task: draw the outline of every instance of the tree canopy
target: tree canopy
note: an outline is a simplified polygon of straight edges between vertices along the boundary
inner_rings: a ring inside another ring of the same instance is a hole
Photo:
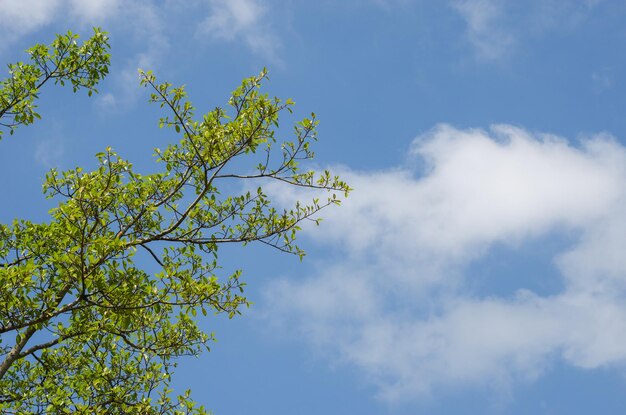
[[[151,90],[150,100],[166,111],[158,125],[172,130],[178,141],[154,151],[159,171],[148,175],[134,171],[132,164],[108,148],[96,155],[99,164],[95,170],[49,171],[44,184],[44,195],[58,201],[47,223],[35,223],[22,218],[0,227],[0,413],[171,414],[205,413],[204,408],[196,406],[188,393],[173,397],[169,385],[177,357],[199,354],[208,347],[213,335],[202,331],[197,320],[211,314],[238,315],[247,304],[240,270],[223,276],[217,252],[221,244],[261,243],[288,253],[305,255],[295,241],[302,220],[319,221],[315,215],[324,207],[335,204],[350,191],[348,185],[328,171],[303,170],[299,164],[314,157],[309,145],[316,139],[317,121],[314,114],[295,124],[292,140],[280,140],[279,115],[292,110],[293,102],[267,96],[259,90],[267,76],[265,71],[244,81],[234,91],[227,105],[197,118],[183,88],[159,82],[151,72],[140,72],[140,84]],[[38,118],[34,103],[44,82],[51,80],[91,92],[109,69],[107,34],[97,29],[92,37],[79,47],[74,34],[60,35],[50,47],[38,45],[29,50],[33,63],[9,65],[10,75],[0,89],[0,122],[11,131]],[[326,196],[285,208],[274,203],[261,185],[270,182],[328,192]],[[140,253],[151,260],[151,267],[138,259]]]

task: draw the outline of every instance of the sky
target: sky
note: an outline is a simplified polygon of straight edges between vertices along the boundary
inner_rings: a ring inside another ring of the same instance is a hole
[[[307,253],[304,262],[261,245],[220,251],[224,270],[243,268],[251,308],[238,318],[208,317],[200,323],[218,338],[210,353],[180,361],[175,377],[176,390],[192,389],[194,398],[218,415],[260,414],[395,415],[444,414],[623,414],[626,408],[626,132],[626,3],[619,0],[351,0],[336,1],[264,0],[0,0],[0,60],[7,63],[25,59],[24,50],[35,43],[49,43],[55,34],[71,30],[86,38],[94,25],[109,31],[112,49],[112,70],[94,97],[47,85],[39,102],[43,120],[0,141],[1,220],[6,223],[16,217],[45,221],[51,204],[41,196],[41,182],[49,168],[95,167],[94,154],[109,146],[134,163],[137,171],[152,169],[151,149],[178,138],[157,128],[160,110],[147,102],[147,91],[138,85],[137,68],[152,69],[159,79],[185,86],[200,113],[224,104],[240,80],[268,67],[270,78],[263,90],[297,102],[293,121],[315,111],[320,121],[314,168],[331,168],[355,189],[341,207],[324,211],[320,227],[305,227],[298,240]],[[293,188],[267,186],[278,204],[312,197]]]

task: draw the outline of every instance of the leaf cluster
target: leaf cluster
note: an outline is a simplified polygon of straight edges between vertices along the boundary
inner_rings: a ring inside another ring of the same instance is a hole
[[[96,86],[108,73],[110,61],[109,46],[107,34],[98,28],[94,28],[94,33],[91,38],[79,46],[78,42],[79,36],[70,31],[63,35],[58,35],[51,45],[38,44],[27,50],[30,58],[30,63],[19,62],[8,65],[9,77],[0,83],[0,139],[6,129],[12,135],[18,126],[31,124],[41,117],[37,110],[36,100],[39,96],[40,90],[47,82],[52,81],[56,84],[70,84],[74,92],[84,88],[90,96],[97,91]]]

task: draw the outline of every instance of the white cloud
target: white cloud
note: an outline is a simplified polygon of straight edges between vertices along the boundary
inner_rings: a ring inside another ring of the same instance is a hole
[[[99,100],[100,107],[115,110],[123,110],[134,104],[143,91],[139,86],[138,69],[151,70],[158,74],[163,59],[168,53],[171,47],[166,28],[165,12],[149,1],[135,2],[126,4],[120,16],[120,20],[124,22],[125,29],[129,33],[129,37],[141,45],[142,49],[127,58],[121,68],[111,76],[114,84],[113,89]]]
[[[102,96],[97,97],[97,101],[96,101],[99,107],[104,110],[111,111],[115,110],[118,106],[117,98],[112,93],[108,92],[107,93],[100,95]]]
[[[514,43],[514,38],[512,34],[502,29],[499,24],[504,12],[501,2],[489,0],[460,0],[453,3],[453,6],[464,19],[466,21],[468,38],[471,44],[475,47],[477,55],[482,58],[489,60],[497,58],[504,54]]]
[[[597,71],[592,72],[591,78],[592,86],[592,90],[596,93],[600,93],[612,88],[614,83],[612,71],[610,68],[604,68]]]
[[[62,159],[65,152],[63,142],[59,139],[46,139],[38,143],[36,147],[34,157],[37,162],[47,168],[55,167]]]
[[[87,24],[100,24],[106,19],[118,13],[120,4],[119,0],[22,0],[18,1],[10,0],[0,0],[0,13],[3,17],[0,21],[0,34],[12,41],[52,23],[59,17],[66,19],[70,15],[74,20],[74,22],[82,25]]]
[[[5,40],[12,41],[22,35],[30,32],[50,23],[56,16],[62,3],[62,0],[25,0],[21,1],[7,0],[0,0],[0,15],[3,16],[0,20],[0,32]]]
[[[230,41],[241,40],[253,51],[273,61],[277,61],[277,51],[280,46],[280,41],[273,33],[267,22],[267,8],[258,0],[209,0],[210,12],[207,18],[200,24],[199,33],[208,35],[217,39]]]
[[[213,13],[207,18],[205,29],[219,37],[225,38],[231,40],[241,32],[246,30],[251,26],[256,25],[266,11],[260,5],[253,0],[236,0],[230,1],[220,0],[216,0],[211,2]]]
[[[543,34],[547,31],[568,29],[577,26],[587,18],[592,10],[600,5],[605,0],[536,0],[521,2],[510,0],[450,0],[451,7],[462,17],[466,24],[467,39],[474,49],[477,57],[484,60],[491,61],[502,59],[509,55],[523,39],[530,36]]]
[[[119,12],[120,0],[68,0],[68,6],[69,10],[72,15],[76,16],[79,20],[89,22],[91,23],[101,21],[111,16],[115,15]]]
[[[287,279],[271,284],[266,291],[266,311],[269,319],[280,320],[333,358],[356,366],[378,385],[381,396],[391,400],[408,398],[452,385],[506,385],[517,380],[535,379],[558,359],[578,367],[591,368],[626,363],[626,261],[622,251],[626,241],[626,149],[605,133],[581,140],[577,146],[552,135],[536,134],[508,125],[495,126],[490,130],[459,130],[443,124],[414,140],[411,153],[423,161],[424,169],[421,175],[407,168],[367,173],[343,169],[342,175],[356,189],[341,208],[326,212],[323,227],[310,234],[328,249],[342,253],[344,260],[321,262],[317,274],[303,281]],[[468,266],[482,259],[494,244],[507,244],[514,252],[550,235],[569,235],[572,243],[553,259],[564,287],[561,292],[544,295],[529,291],[523,270],[500,277],[509,279],[518,292],[513,297],[481,296],[469,290],[473,276]],[[284,199],[304,196],[283,194]]]

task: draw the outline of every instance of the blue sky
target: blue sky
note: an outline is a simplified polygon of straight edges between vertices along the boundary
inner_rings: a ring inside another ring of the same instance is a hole
[[[40,195],[41,181],[48,168],[94,167],[93,154],[110,145],[140,170],[152,168],[151,149],[177,138],[157,128],[159,109],[148,104],[146,91],[138,86],[136,68],[153,69],[160,79],[185,85],[200,112],[226,103],[229,93],[242,79],[268,67],[271,77],[264,90],[296,101],[296,118],[315,111],[321,121],[315,163],[339,173],[356,189],[341,208],[326,211],[320,228],[305,228],[300,238],[308,254],[303,262],[261,246],[221,251],[224,269],[243,268],[253,307],[239,319],[210,318],[201,323],[219,338],[209,354],[179,362],[176,389],[191,388],[196,399],[219,415],[258,414],[345,414],[384,415],[445,414],[620,414],[626,411],[626,105],[626,3],[616,0],[348,0],[340,1],[206,0],[0,0],[0,58],[6,63],[24,59],[23,49],[70,29],[86,37],[94,24],[110,32],[113,65],[97,96],[91,98],[56,87],[46,87],[39,104],[43,120],[0,141],[2,222],[19,216],[44,221],[51,204]],[[268,188],[280,204],[311,196],[283,188]]]

